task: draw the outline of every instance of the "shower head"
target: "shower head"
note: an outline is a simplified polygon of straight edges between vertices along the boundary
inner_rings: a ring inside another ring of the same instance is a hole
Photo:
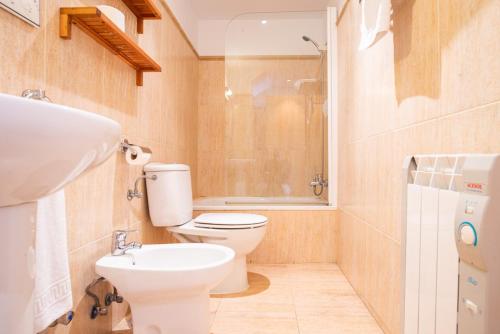
[[[302,35],[302,39],[307,42],[311,42],[316,48],[317,50],[321,52],[322,50],[320,48],[318,43],[314,40],[309,37],[304,35],[303,37]]]

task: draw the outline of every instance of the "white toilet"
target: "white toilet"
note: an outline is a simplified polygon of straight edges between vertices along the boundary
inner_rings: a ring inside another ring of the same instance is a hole
[[[211,291],[211,293],[222,294],[242,292],[248,288],[246,260],[246,255],[253,251],[263,239],[266,230],[267,218],[261,215],[237,213],[215,213],[203,214],[193,219],[193,205],[190,169],[188,165],[176,164],[149,163],[144,168],[147,177],[147,188],[149,211],[153,225],[167,227],[179,241],[188,243],[193,242],[198,243],[200,242],[228,246],[236,252],[234,268],[224,281]]]

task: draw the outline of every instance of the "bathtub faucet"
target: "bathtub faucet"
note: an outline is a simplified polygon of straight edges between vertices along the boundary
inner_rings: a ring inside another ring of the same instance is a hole
[[[324,188],[328,186],[328,180],[324,179],[322,174],[318,174],[316,175],[315,175],[310,183],[310,187],[314,188],[313,189],[313,192],[315,196],[320,196],[323,192]]]

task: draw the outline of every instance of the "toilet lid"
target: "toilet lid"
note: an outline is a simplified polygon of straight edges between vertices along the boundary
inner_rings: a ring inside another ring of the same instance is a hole
[[[252,214],[230,213],[211,213],[207,214],[203,214],[199,216],[194,219],[194,225],[198,227],[206,228],[223,229],[236,229],[255,228],[263,226],[267,224],[267,217],[260,215]]]

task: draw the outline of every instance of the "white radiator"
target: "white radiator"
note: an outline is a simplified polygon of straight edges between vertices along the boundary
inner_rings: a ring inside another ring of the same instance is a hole
[[[402,245],[402,294],[403,298],[402,327],[403,334],[457,334],[457,313],[459,258],[455,243],[454,229],[455,213],[462,184],[462,169],[465,157],[461,155],[422,155],[405,158],[404,171]]]

